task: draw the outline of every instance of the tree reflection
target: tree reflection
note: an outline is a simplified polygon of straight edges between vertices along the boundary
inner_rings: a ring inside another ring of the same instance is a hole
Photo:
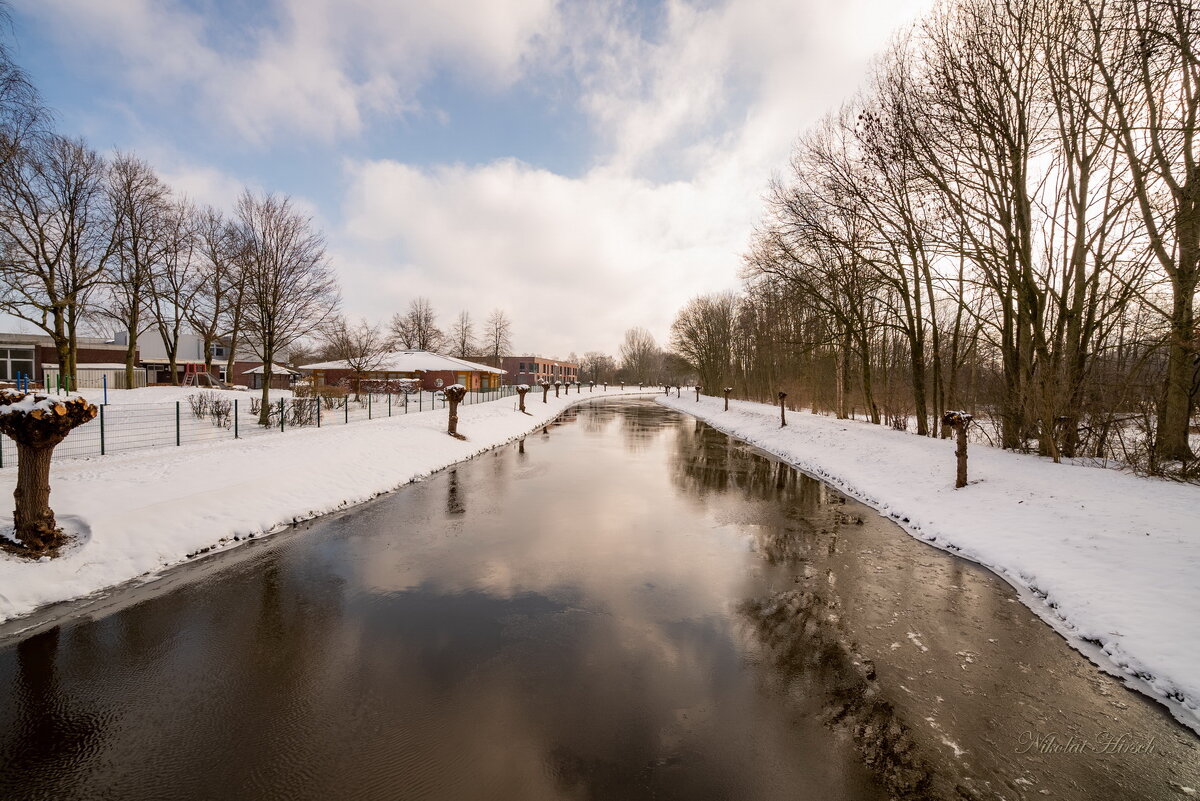
[[[777,679],[796,695],[818,701],[824,722],[845,728],[851,733],[863,759],[881,776],[894,798],[911,799],[940,798],[934,788],[932,767],[918,754],[912,734],[883,693],[876,677],[874,663],[860,653],[843,625],[840,601],[832,590],[803,589],[779,593],[767,599],[746,602],[740,609],[771,656]]]

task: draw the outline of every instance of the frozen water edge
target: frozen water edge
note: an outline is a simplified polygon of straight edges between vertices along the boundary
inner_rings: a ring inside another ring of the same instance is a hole
[[[50,604],[83,598],[135,579],[144,580],[198,555],[223,550],[319,516],[353,506],[526,435],[550,423],[568,406],[599,399],[653,394],[653,390],[611,390],[526,401],[528,414],[519,414],[515,397],[459,407],[459,428],[468,438],[460,441],[445,434],[445,414],[407,415],[335,427],[302,429],[276,436],[219,441],[186,448],[141,451],[51,463],[51,504],[61,520],[89,535],[67,548],[59,558],[37,563],[0,553],[0,622],[22,616]],[[15,486],[16,470],[0,472],[0,497],[10,497]],[[0,529],[12,527],[11,512],[0,515]]]
[[[954,442],[924,438],[861,422],[790,412],[787,429],[780,426],[778,406],[732,401],[724,413],[721,399],[703,398],[700,403],[687,397],[656,399],[774,455],[871,506],[920,540],[985,566],[1014,586],[1021,601],[1096,665],[1166,706],[1177,720],[1200,735],[1200,588],[1194,578],[1200,574],[1200,487],[1138,477],[1115,470],[1067,464],[981,446],[970,450],[970,486],[954,491]]]

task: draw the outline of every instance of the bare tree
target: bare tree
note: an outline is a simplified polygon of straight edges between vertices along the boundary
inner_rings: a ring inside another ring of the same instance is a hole
[[[196,295],[200,290],[201,284],[197,269],[196,251],[198,242],[196,213],[194,207],[184,199],[170,204],[165,214],[162,232],[162,255],[152,272],[149,310],[164,347],[168,359],[171,384],[179,385],[177,366],[181,339],[187,329],[188,316]]]
[[[148,163],[130,154],[117,154],[110,167],[107,191],[116,257],[110,260],[107,278],[107,298],[103,312],[126,332],[126,386],[133,387],[138,338],[152,323],[147,317],[146,306],[152,296],[153,276],[164,255],[170,208],[170,191]]]
[[[239,269],[237,229],[221,212],[210,207],[205,207],[196,213],[196,268],[197,290],[187,311],[188,319],[192,327],[202,339],[205,356],[205,371],[211,374],[215,346],[222,337],[235,338],[240,320],[240,307],[242,291]],[[227,376],[232,376],[232,363],[227,368]]]
[[[329,329],[327,334],[328,352],[335,359],[344,361],[353,373],[353,390],[357,399],[362,376],[378,369],[385,361],[390,349],[388,339],[379,326],[370,324],[364,319],[353,325],[349,324],[345,318],[339,318]]]
[[[467,358],[475,353],[477,347],[473,323],[468,311],[462,310],[451,327],[450,339],[455,355],[459,358]]]
[[[500,358],[509,355],[511,350],[511,322],[505,312],[498,308],[493,310],[486,320],[483,335],[483,346],[485,355],[489,356],[498,366]]]
[[[737,296],[730,292],[692,298],[678,314],[671,328],[673,350],[698,373],[700,383],[709,394],[715,394],[727,381],[731,373],[734,336],[737,313]]]
[[[660,366],[660,351],[653,337],[647,329],[640,327],[634,327],[626,331],[619,353],[620,357],[620,367],[627,380],[648,383],[657,380]]]
[[[269,425],[269,393],[273,363],[290,345],[316,330],[335,313],[340,301],[338,283],[327,258],[323,234],[313,229],[311,220],[295,210],[289,198],[272,195],[256,195],[247,190],[239,197],[236,212],[243,263],[244,300],[244,325],[246,341],[263,363],[263,380],[260,425]]]
[[[81,141],[52,135],[29,140],[0,164],[0,245],[3,249],[3,268],[0,272],[0,310],[35,324],[50,336],[57,352],[61,375],[76,375],[77,329],[93,292],[102,283],[112,248],[106,205],[104,160]]]
[[[436,314],[428,298],[419,297],[410,302],[409,310],[402,315],[398,313],[393,316],[391,323],[391,333],[396,343],[405,350],[416,350],[435,351],[440,350],[445,340],[444,332],[436,325]]]
[[[581,376],[589,381],[600,382],[611,382],[615,376],[616,366],[614,359],[610,356],[598,351],[591,351],[584,354],[580,364]]]
[[[13,61],[9,48],[0,41],[0,165],[13,157],[20,148],[26,145],[29,140],[45,133],[49,115],[27,74]],[[7,2],[0,5],[0,23],[10,23]]]
[[[1200,279],[1200,94],[1200,7],[1190,0],[1119,0],[1107,3],[1086,2],[1087,32],[1110,113],[1101,118],[1110,122],[1109,134],[1123,155],[1150,253],[1169,280],[1167,349],[1168,357],[1155,449],[1162,459],[1188,460],[1193,456],[1188,439],[1190,419],[1198,388],[1195,302]]]

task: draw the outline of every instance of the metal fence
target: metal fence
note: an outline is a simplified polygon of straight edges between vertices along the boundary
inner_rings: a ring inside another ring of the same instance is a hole
[[[261,425],[261,401],[256,393],[199,390],[180,402],[100,405],[97,418],[73,430],[54,451],[52,459],[92,457],[150,448],[179,447],[197,443],[275,435],[299,428],[338,426],[403,415],[446,409],[447,401],[441,392],[370,394],[342,397],[302,397],[274,400],[267,407],[268,426]],[[462,403],[475,404],[517,396],[516,388],[508,386],[490,390],[468,391]],[[7,437],[0,436],[0,470],[16,467],[16,447]]]
[[[124,367],[114,368],[97,368],[79,367],[74,376],[61,374],[58,369],[47,367],[42,378],[44,387],[52,391],[56,389],[73,391],[79,389],[125,389],[146,387],[151,383],[150,370],[146,368],[135,368],[133,372],[133,387],[127,386],[127,374]]]

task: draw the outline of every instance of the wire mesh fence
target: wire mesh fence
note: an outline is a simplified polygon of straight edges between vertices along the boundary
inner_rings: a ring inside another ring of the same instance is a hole
[[[212,390],[200,390],[181,401],[137,404],[116,403],[100,404],[97,418],[73,430],[53,452],[53,460],[101,456],[151,448],[178,447],[214,441],[276,435],[300,428],[338,426],[446,409],[447,401],[441,392],[347,394],[343,396],[292,397],[270,401],[264,413],[259,396],[253,393]],[[516,396],[515,387],[507,386],[494,389],[468,391],[462,403],[477,404]],[[9,438],[0,436],[0,469],[16,468],[16,446]]]

